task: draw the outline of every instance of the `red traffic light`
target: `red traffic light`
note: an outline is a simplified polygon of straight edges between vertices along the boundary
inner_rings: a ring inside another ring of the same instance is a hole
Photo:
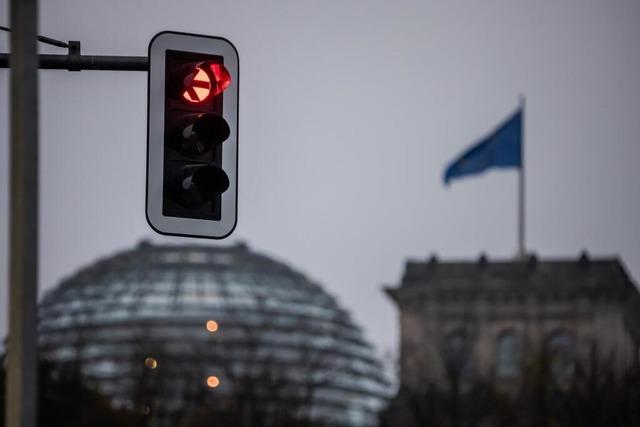
[[[234,230],[237,221],[238,117],[239,62],[236,48],[226,39],[201,35],[170,32],[162,32],[154,37],[149,46],[147,193],[147,218],[152,227],[161,233],[214,238],[225,238]]]
[[[207,101],[212,97],[217,95],[226,89],[231,83],[231,78],[227,69],[221,64],[209,62],[202,62],[195,67],[187,76],[184,80],[184,87],[181,96],[184,101],[193,105],[201,104]]]
[[[200,66],[197,66],[184,80],[184,88],[182,95],[183,100],[189,103],[197,104],[205,102],[211,95],[211,79],[209,74]]]

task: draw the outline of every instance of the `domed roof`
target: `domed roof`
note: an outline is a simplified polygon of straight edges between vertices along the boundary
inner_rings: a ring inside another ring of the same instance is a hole
[[[85,376],[103,392],[122,405],[138,404],[131,399],[140,358],[151,359],[174,380],[180,375],[182,385],[172,384],[173,396],[162,396],[163,405],[179,410],[184,403],[177,395],[179,389],[199,386],[215,372],[216,393],[232,395],[238,377],[260,369],[276,370],[292,385],[314,385],[312,404],[307,409],[311,417],[351,426],[369,426],[375,424],[376,413],[387,395],[388,385],[372,348],[346,311],[316,283],[284,264],[252,251],[244,243],[232,246],[158,245],[143,242],[135,248],[98,261],[80,271],[46,294],[41,304],[40,342],[44,353],[57,362],[73,362],[81,364]],[[193,373],[193,379],[185,380],[186,371]]]

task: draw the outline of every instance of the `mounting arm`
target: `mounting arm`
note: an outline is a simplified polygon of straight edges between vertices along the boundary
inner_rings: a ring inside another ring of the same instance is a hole
[[[80,55],[80,41],[70,41],[68,45],[69,51],[68,55],[62,55],[42,54],[38,55],[40,69],[53,69],[73,71],[90,70],[133,71],[148,71],[148,58],[145,56],[104,56]],[[0,68],[10,68],[10,54],[4,53],[0,53]]]

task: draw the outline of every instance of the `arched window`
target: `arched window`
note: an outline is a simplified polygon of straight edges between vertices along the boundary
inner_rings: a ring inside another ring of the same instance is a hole
[[[472,344],[467,334],[463,330],[459,330],[447,335],[445,346],[445,364],[449,373],[463,379],[469,378],[472,374],[472,362],[471,358],[472,350]]]
[[[497,341],[496,364],[496,373],[498,377],[507,378],[516,378],[520,376],[522,364],[522,339],[512,331],[508,331],[503,333],[499,336]]]
[[[556,332],[549,337],[547,345],[551,373],[556,380],[561,383],[565,383],[572,377],[575,367],[575,346],[573,338],[568,334],[564,332]]]

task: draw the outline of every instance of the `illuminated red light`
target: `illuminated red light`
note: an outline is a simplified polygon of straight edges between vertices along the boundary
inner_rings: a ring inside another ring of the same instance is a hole
[[[205,102],[211,95],[211,79],[209,75],[202,67],[198,66],[194,70],[185,80],[185,89],[182,95],[184,100],[190,103],[197,104]]]
[[[209,100],[212,96],[216,96],[226,89],[231,83],[231,77],[228,71],[223,65],[214,63],[202,63],[195,68],[193,72],[184,79],[184,90],[182,94],[182,99],[191,104],[201,104]]]

